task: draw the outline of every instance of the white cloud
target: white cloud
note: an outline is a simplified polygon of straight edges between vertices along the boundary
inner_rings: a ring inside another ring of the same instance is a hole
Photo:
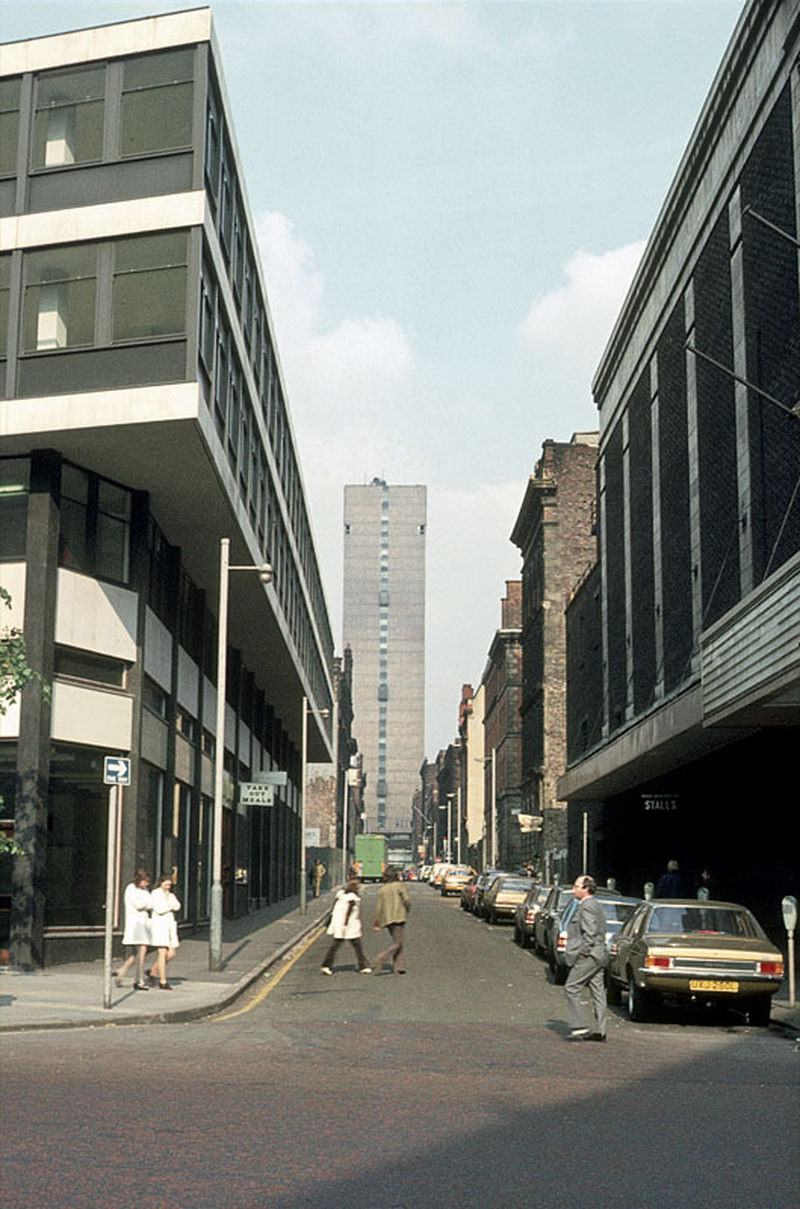
[[[314,251],[301,237],[289,219],[278,213],[262,213],[255,220],[279,355],[298,444],[323,582],[326,586],[335,640],[339,641],[342,543],[342,494],[345,483],[362,483],[379,474],[399,483],[413,472],[413,449],[408,437],[409,398],[415,370],[415,355],[411,337],[394,318],[379,316],[349,317],[330,325],[326,311],[324,274],[317,265]]]
[[[518,329],[518,336],[524,348],[535,356],[539,372],[548,378],[554,371],[561,375],[562,384],[583,393],[587,391],[644,249],[644,241],[638,241],[598,255],[579,249],[564,267],[564,284],[536,298]]]

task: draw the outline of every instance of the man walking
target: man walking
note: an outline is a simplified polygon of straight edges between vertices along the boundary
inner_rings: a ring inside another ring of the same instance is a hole
[[[572,1041],[585,1040],[606,1042],[607,1006],[605,982],[607,955],[605,930],[606,924],[604,911],[599,901],[595,898],[596,883],[590,875],[580,875],[573,884],[573,895],[578,901],[578,907],[568,925],[565,957],[569,970],[565,986],[567,1006],[571,1029],[568,1040]],[[592,1003],[594,1028],[586,1027],[582,1000],[584,988],[588,988]]]
[[[374,965],[375,973],[379,972],[385,962],[392,960],[395,973],[406,974],[403,955],[404,929],[410,908],[410,899],[407,890],[399,881],[397,872],[388,865],[383,875],[383,884],[378,893],[374,927],[376,932],[385,926],[390,934],[393,944],[378,956]]]

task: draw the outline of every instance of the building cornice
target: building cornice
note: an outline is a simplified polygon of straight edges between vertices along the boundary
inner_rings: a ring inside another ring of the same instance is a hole
[[[116,57],[211,41],[211,9],[206,7],[116,23],[0,45],[0,77],[64,67],[74,64],[100,61]]]

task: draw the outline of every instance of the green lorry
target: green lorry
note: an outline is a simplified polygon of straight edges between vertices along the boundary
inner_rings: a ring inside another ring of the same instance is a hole
[[[359,876],[362,882],[373,881],[380,881],[387,864],[387,837],[382,834],[360,834],[355,836],[355,861]]]

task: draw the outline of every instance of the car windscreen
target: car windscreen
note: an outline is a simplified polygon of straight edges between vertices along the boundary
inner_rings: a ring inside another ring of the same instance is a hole
[[[724,935],[738,937],[751,937],[763,935],[754,918],[746,911],[734,908],[695,906],[660,906],[654,909],[647,927],[647,933],[691,934],[696,935]]]
[[[522,891],[526,891],[531,888],[531,881],[523,878],[512,878],[503,878],[500,888],[503,890]]]

